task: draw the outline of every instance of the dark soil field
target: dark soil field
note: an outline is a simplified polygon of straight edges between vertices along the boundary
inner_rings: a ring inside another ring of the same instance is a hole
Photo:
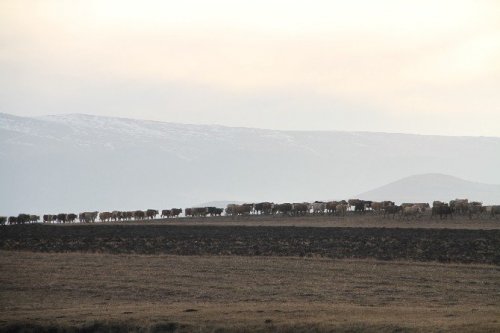
[[[73,252],[190,255],[284,256],[340,258],[370,258],[382,260],[403,260],[472,263],[500,264],[500,230],[477,230],[412,228],[335,228],[248,226],[223,226],[143,224],[123,224],[119,225],[99,224],[85,225],[19,225],[4,227],[0,235],[0,249],[51,252]]]
[[[500,231],[495,220],[412,221],[384,220],[372,217],[333,219],[325,217],[282,219],[252,217],[247,219],[215,218],[142,222],[57,225],[17,225],[0,227],[0,331],[22,332],[63,331],[223,332],[500,332]]]

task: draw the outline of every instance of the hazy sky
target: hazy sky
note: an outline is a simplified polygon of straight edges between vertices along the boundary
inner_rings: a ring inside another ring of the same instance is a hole
[[[190,123],[215,123],[225,125],[285,129],[360,130],[435,134],[500,136],[500,1],[421,0],[285,1],[266,0],[238,1],[205,1],[49,0],[43,1],[1,0],[0,5],[0,112],[26,116],[65,113],[84,113]]]

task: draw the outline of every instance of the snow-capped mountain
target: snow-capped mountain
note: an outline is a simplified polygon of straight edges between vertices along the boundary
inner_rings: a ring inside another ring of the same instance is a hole
[[[0,215],[22,212],[46,212],[184,207],[198,203],[224,199],[239,201],[296,201],[344,198],[410,175],[426,173],[442,173],[484,183],[500,183],[500,137],[454,137],[358,132],[283,131],[204,125],[192,125],[76,114],[30,118],[0,114]]]

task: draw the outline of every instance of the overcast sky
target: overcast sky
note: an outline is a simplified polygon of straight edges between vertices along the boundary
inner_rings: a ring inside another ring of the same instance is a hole
[[[189,123],[218,124],[279,129],[322,130],[358,130],[431,134],[500,136],[500,1],[421,0],[283,1],[270,0],[234,1],[160,1],[100,0],[42,1],[2,0],[0,4],[0,112],[26,116],[67,113],[83,113]]]

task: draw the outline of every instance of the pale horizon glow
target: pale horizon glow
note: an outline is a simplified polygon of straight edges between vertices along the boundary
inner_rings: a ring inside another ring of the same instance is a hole
[[[444,0],[412,2],[389,0],[375,2],[366,0],[348,1],[196,1],[124,0],[28,1],[5,0],[0,3],[0,112],[22,116],[79,113],[157,120],[161,121],[292,130],[347,130],[448,135],[500,136],[500,2],[489,0],[448,1]]]

